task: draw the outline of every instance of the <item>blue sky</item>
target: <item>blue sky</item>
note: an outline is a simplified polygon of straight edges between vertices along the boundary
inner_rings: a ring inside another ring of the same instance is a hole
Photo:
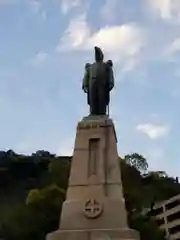
[[[44,149],[60,155],[72,154],[77,121],[89,113],[85,94],[81,91],[81,84],[85,63],[93,61],[93,45],[100,45],[104,51],[106,59],[112,59],[114,63],[115,81],[115,88],[111,95],[110,114],[116,125],[118,140],[118,151],[121,156],[133,152],[137,152],[144,155],[147,159],[151,170],[165,170],[169,175],[180,176],[180,130],[179,126],[180,120],[179,106],[180,96],[180,0],[173,0],[64,0],[0,0],[0,137],[0,149],[12,149],[16,152],[30,154],[39,149]]]

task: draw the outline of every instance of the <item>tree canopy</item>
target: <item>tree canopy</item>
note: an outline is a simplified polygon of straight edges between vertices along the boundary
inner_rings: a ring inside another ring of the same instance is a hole
[[[71,157],[59,157],[46,151],[40,150],[30,156],[21,155],[9,150],[8,152],[0,151],[0,237],[7,240],[26,240],[31,239],[44,240],[47,233],[56,230],[59,224],[59,219],[62,203],[65,198],[65,193],[67,188]],[[119,158],[119,163],[121,168],[123,187],[128,217],[129,226],[136,229],[140,232],[142,240],[149,240],[147,239],[159,240],[164,239],[164,234],[158,227],[154,219],[143,214],[143,209],[151,207],[154,201],[161,201],[180,193],[180,185],[177,180],[168,176],[165,172],[161,171],[153,172],[148,170],[148,164],[146,159],[141,155],[137,153],[133,153],[125,156],[124,158]]]

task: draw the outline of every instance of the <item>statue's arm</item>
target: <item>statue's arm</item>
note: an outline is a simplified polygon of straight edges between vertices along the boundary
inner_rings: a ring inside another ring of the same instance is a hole
[[[109,67],[109,72],[108,70],[109,74],[109,89],[112,90],[114,86],[114,76],[113,69],[110,65]]]
[[[87,93],[89,84],[89,68],[90,64],[87,63],[85,66],[85,75],[84,73],[82,88],[84,91],[85,92]]]

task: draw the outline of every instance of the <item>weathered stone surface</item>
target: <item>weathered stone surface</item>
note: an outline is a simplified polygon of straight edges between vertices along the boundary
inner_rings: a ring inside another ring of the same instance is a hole
[[[127,221],[127,217],[123,195],[121,177],[121,173],[119,169],[119,162],[116,143],[117,141],[113,121],[106,116],[99,117],[99,116],[94,117],[90,116],[85,118],[80,122],[78,124],[73,156],[69,180],[69,186],[67,191],[66,200],[63,205],[61,216],[59,229],[58,231],[47,236],[47,240],[81,240],[122,239],[139,239],[136,231],[128,229]]]
[[[73,240],[71,239],[76,240],[130,240],[139,239],[139,234],[135,231],[128,229],[97,229],[93,230],[79,230],[73,231],[57,231],[52,234],[49,234],[47,238],[47,240]]]

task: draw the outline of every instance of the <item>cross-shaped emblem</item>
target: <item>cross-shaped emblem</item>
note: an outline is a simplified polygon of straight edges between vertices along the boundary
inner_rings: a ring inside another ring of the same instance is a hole
[[[84,210],[84,214],[85,212],[86,217],[91,218],[95,218],[99,216],[102,212],[103,208],[102,210],[102,204],[100,204],[97,200],[93,199],[89,199],[91,200],[87,200],[85,203]]]

